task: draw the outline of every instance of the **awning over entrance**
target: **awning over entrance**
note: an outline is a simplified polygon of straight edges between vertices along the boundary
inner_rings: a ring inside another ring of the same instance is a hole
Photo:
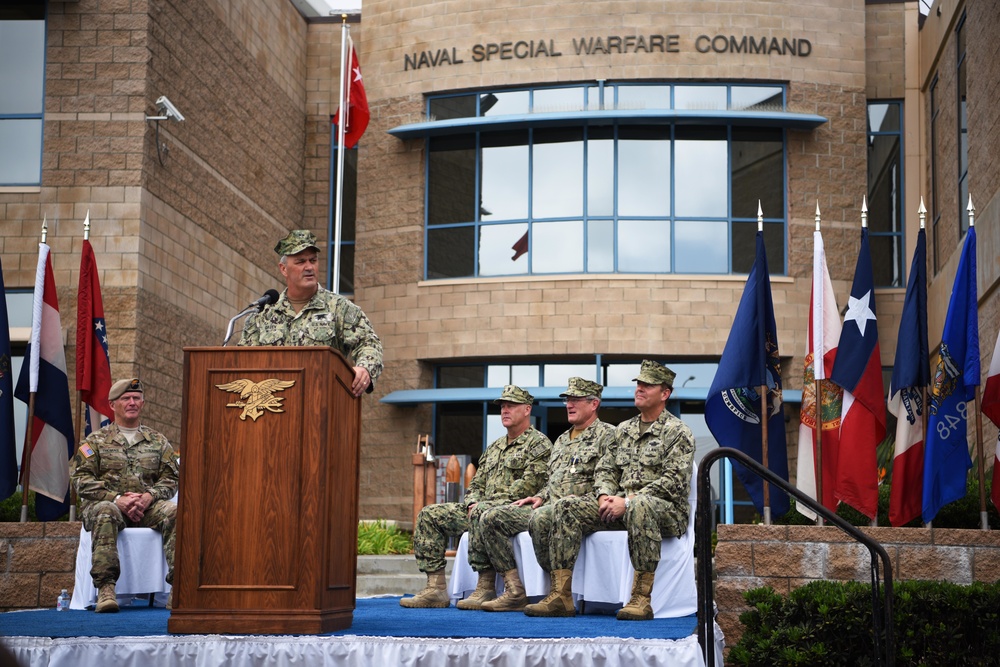
[[[499,116],[471,117],[406,124],[389,129],[388,133],[401,139],[409,139],[462,134],[478,131],[500,131],[529,128],[591,125],[596,126],[609,125],[614,123],[640,125],[727,125],[751,127],[779,127],[800,130],[812,130],[827,122],[827,118],[814,114],[779,111],[742,111],[714,110],[624,109],[620,110],[589,110],[585,111],[519,114]]]
[[[502,388],[485,388],[416,389],[394,391],[383,397],[380,402],[391,405],[408,406],[431,403],[475,402],[492,401],[500,395]],[[707,394],[707,388],[677,387],[671,394],[670,401],[705,401]],[[630,386],[605,388],[602,397],[603,402],[618,401],[632,401],[634,388]],[[524,387],[539,401],[561,401],[559,394],[566,388],[560,387]],[[801,403],[801,390],[783,390],[783,402],[797,404]]]

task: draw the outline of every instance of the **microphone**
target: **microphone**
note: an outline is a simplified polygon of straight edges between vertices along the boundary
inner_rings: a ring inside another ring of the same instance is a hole
[[[252,308],[256,307],[258,310],[262,310],[264,306],[276,303],[279,298],[279,293],[273,289],[269,289],[258,299],[249,305],[248,308]]]

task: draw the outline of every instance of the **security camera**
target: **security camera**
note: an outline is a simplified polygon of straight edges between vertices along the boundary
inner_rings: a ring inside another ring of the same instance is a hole
[[[172,118],[178,121],[185,121],[184,117],[181,113],[166,96],[161,96],[156,101],[156,105],[159,113],[168,118]]]

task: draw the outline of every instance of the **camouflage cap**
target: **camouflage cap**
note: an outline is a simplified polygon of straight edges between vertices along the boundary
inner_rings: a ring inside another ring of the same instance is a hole
[[[593,396],[600,398],[604,387],[600,384],[580,377],[571,377],[568,381],[568,390],[558,395],[561,397],[582,397]]]
[[[109,391],[108,400],[113,401],[117,399],[127,392],[136,392],[143,393],[143,386],[141,382],[138,378],[132,378],[130,379],[121,379],[113,384]]]
[[[316,236],[311,232],[307,230],[292,230],[285,237],[278,241],[274,248],[275,252],[280,256],[289,256],[297,254],[311,247],[319,251]]]
[[[509,402],[514,403],[531,405],[535,398],[527,391],[515,385],[506,385],[500,397],[494,400],[494,403]]]
[[[666,385],[672,388],[676,374],[668,368],[654,361],[648,360],[642,360],[641,369],[639,375],[632,380],[639,381],[649,384],[655,384]]]

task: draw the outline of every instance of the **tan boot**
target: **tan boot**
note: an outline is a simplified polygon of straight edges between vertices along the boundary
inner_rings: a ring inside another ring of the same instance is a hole
[[[172,610],[173,606],[172,604],[173,590],[171,590],[168,596],[168,598],[165,607],[166,610]]]
[[[505,589],[502,595],[494,600],[482,603],[482,609],[485,611],[497,612],[516,611],[522,611],[527,604],[527,600],[524,587],[515,568],[503,573]]]
[[[496,596],[495,584],[496,578],[496,571],[490,568],[479,573],[479,576],[476,589],[469,597],[457,602],[456,607],[462,610],[477,610],[481,609],[483,603],[494,600]]]
[[[617,614],[617,620],[653,620],[653,613],[651,602],[651,596],[655,572],[642,572],[636,571],[630,600]]]
[[[539,602],[527,605],[523,610],[526,615],[536,617],[571,617],[576,615],[575,604],[572,597],[572,570],[566,569],[562,570],[554,570],[550,575],[550,594]]]
[[[96,613],[115,613],[119,611],[119,606],[116,597],[115,583],[102,584],[99,588],[97,603],[95,610]]]
[[[427,573],[427,584],[425,588],[411,598],[403,598],[399,601],[401,606],[409,608],[446,608],[450,606],[450,600],[446,588],[445,573],[443,569],[434,572]]]

